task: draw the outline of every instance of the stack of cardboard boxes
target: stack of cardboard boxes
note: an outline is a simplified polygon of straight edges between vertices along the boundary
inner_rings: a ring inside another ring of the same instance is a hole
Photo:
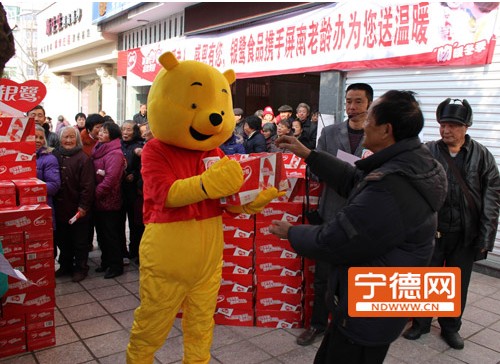
[[[55,327],[54,323],[55,291],[53,237],[51,208],[45,204],[47,195],[45,182],[36,179],[36,168],[34,134],[34,120],[23,117],[0,117],[0,241],[3,247],[5,257],[13,268],[23,272],[28,282],[8,276],[8,290],[1,299],[0,324],[0,358],[23,352],[55,345]]]

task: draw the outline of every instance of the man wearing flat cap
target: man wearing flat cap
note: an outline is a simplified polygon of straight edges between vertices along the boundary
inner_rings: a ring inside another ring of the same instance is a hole
[[[427,145],[433,155],[443,166],[447,172],[448,186],[447,198],[438,215],[438,225],[434,252],[429,266],[442,266],[459,267],[461,271],[461,317],[439,317],[438,322],[441,329],[441,336],[450,347],[461,350],[464,346],[464,341],[458,332],[461,327],[461,319],[465,307],[468,288],[474,260],[485,259],[487,252],[492,250],[497,232],[500,202],[500,180],[496,161],[488,149],[470,137],[466,132],[472,124],[472,110],[467,100],[452,99],[448,98],[439,105],[436,112],[436,118],[440,126],[441,140],[428,142]],[[429,334],[432,318],[413,318],[413,324],[403,335],[406,339],[416,340],[423,334]]]
[[[282,120],[286,120],[292,117],[293,112],[293,108],[289,105],[283,105],[279,107],[278,110],[279,115],[275,118],[277,124]]]
[[[245,138],[246,140],[246,135],[243,129],[243,124],[244,126],[243,119],[244,110],[240,108],[235,108],[234,107],[233,112],[235,116],[235,125],[234,134],[236,135],[238,143],[242,144],[244,140]]]

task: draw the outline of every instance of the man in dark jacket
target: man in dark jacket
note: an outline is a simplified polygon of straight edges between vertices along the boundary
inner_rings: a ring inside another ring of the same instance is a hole
[[[139,112],[133,116],[133,120],[136,124],[140,125],[148,122],[147,115],[147,104],[142,104],[141,103]]]
[[[439,105],[436,112],[436,118],[440,125],[441,140],[429,142],[427,145],[433,155],[445,168],[449,185],[446,201],[439,212],[436,245],[430,266],[440,266],[461,267],[461,315],[465,307],[468,288],[474,260],[486,259],[487,251],[492,251],[497,231],[500,203],[500,179],[496,162],[492,154],[481,144],[470,138],[466,131],[472,124],[472,109],[467,101],[452,100],[448,98]],[[464,342],[458,332],[461,326],[461,316],[459,317],[439,317],[438,321],[441,328],[441,335],[450,347],[461,350],[464,346]],[[403,335],[406,339],[413,340],[430,331],[432,318],[415,318],[411,327]]]
[[[287,148],[306,161],[311,171],[348,200],[333,219],[321,225],[305,225],[293,226],[287,222],[275,220],[270,228],[271,232],[281,238],[287,238],[296,252],[306,257],[331,263],[328,299],[333,318],[316,356],[315,363],[382,363],[391,343],[398,338],[409,319],[401,317],[348,317],[348,268],[356,266],[391,267],[405,266],[410,267],[425,266],[431,257],[437,223],[437,212],[445,200],[447,183],[444,170],[420,141],[418,135],[424,124],[423,114],[412,92],[392,90],[385,93],[370,106],[364,127],[365,133],[364,146],[375,154],[356,162],[356,168],[327,153],[320,151],[312,151],[293,138],[287,136],[277,139],[278,146]]]

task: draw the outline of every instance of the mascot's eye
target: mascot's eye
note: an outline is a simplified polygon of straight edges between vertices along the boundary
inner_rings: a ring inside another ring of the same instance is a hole
[[[196,109],[197,107],[197,105],[193,103],[191,106],[192,109]]]
[[[225,115],[224,111],[221,111],[221,115],[224,116]]]
[[[226,89],[222,89],[222,92],[227,94],[228,93]]]

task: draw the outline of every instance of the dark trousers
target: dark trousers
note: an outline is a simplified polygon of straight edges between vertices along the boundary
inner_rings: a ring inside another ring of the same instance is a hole
[[[364,346],[355,343],[339,331],[336,325],[330,324],[330,325],[322,341],[314,360],[314,364],[379,364],[383,363],[390,345],[390,344],[375,346]]]
[[[114,270],[123,271],[122,242],[120,234],[121,222],[121,211],[95,211],[94,220],[98,242],[101,250],[101,267],[106,268],[110,268]]]
[[[134,258],[138,257],[139,251],[139,245],[145,228],[142,222],[142,214],[139,216],[139,208],[137,204],[134,200],[133,202],[128,202],[123,205],[121,212],[122,247],[123,257],[129,256],[130,258]],[[126,240],[126,227],[125,227],[128,217],[129,235],[129,246],[127,251]],[[142,210],[142,203],[140,207]]]
[[[329,270],[330,266],[328,263],[318,260],[315,265],[314,286],[314,299],[310,325],[312,327],[319,330],[325,330],[328,326],[328,320],[329,312],[326,303],[326,294],[328,283]]]
[[[76,221],[72,226],[66,222],[58,221],[55,233],[55,242],[60,251],[58,262],[63,270],[69,272],[80,272],[87,273],[89,268],[87,264],[88,260],[88,242],[87,238],[89,221],[87,220]]]
[[[459,332],[462,322],[461,318],[463,314],[466,302],[468,288],[470,281],[475,254],[475,248],[469,246],[464,248],[463,233],[445,233],[440,239],[436,239],[436,246],[431,261],[430,266],[440,267],[444,266],[451,267],[459,267],[461,270],[461,313],[460,317],[439,317],[438,322],[443,332]],[[430,328],[432,318],[413,318],[413,325],[414,327],[426,330]]]

